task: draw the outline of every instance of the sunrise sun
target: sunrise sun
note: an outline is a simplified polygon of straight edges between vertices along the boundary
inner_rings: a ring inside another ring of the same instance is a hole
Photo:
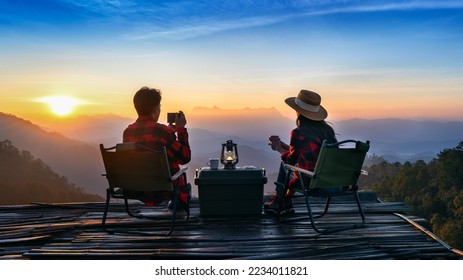
[[[48,104],[48,105],[53,113],[59,116],[63,116],[68,115],[72,112],[75,106],[80,104],[81,102],[79,100],[72,98],[64,96],[48,96],[50,97],[45,97],[40,99],[39,101]]]

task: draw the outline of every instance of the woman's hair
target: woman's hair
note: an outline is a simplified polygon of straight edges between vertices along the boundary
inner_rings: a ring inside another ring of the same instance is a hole
[[[160,105],[161,97],[161,93],[159,89],[150,88],[145,86],[138,90],[134,96],[133,100],[134,106],[139,116],[144,116],[151,115],[155,107]]]
[[[303,135],[304,135],[315,140],[319,138],[322,143],[324,139],[329,143],[333,143],[337,142],[336,135],[333,128],[330,124],[323,120],[321,121],[317,121],[309,119],[300,114],[299,115],[296,121],[297,126]]]

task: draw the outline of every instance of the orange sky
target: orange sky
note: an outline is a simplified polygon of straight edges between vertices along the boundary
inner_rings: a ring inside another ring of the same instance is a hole
[[[253,4],[245,3],[241,6],[219,1],[213,5],[201,2],[184,9],[181,2],[173,1],[163,6],[156,2],[92,1],[85,5],[71,1],[58,1],[60,5],[32,1],[29,6],[14,2],[0,9],[0,111],[32,119],[52,116],[47,105],[36,100],[50,96],[68,96],[82,101],[74,109],[73,114],[93,115],[110,113],[133,117],[132,96],[143,85],[160,88],[163,93],[163,112],[183,110],[187,113],[197,106],[217,107],[228,109],[274,107],[286,116],[293,118],[293,112],[284,103],[285,98],[296,95],[300,89],[314,90],[322,95],[322,104],[328,109],[331,120],[355,118],[386,118],[390,117],[463,120],[463,68],[461,48],[463,40],[461,29],[463,4],[457,1],[450,5],[442,1],[384,3],[383,1],[286,1],[280,5]],[[165,9],[170,12],[153,17],[145,17],[152,9]],[[67,16],[72,11],[76,17]],[[132,13],[121,12],[129,9]]]
[[[391,117],[459,120],[463,119],[463,94],[459,94],[459,88],[446,90],[437,86],[418,88],[413,90],[393,87],[384,88],[380,85],[371,85],[367,87],[338,85],[337,87],[314,83],[310,84],[299,83],[295,85],[274,85],[271,89],[266,83],[260,90],[258,85],[249,85],[250,90],[243,86],[235,88],[231,87],[208,89],[191,87],[187,88],[175,85],[160,83],[159,87],[163,91],[162,109],[164,113],[181,110],[188,114],[195,107],[201,106],[210,107],[217,106],[224,109],[261,108],[267,108],[274,107],[284,115],[293,119],[294,113],[284,102],[285,98],[296,95],[301,88],[314,90],[322,94],[322,104],[329,110],[329,119],[336,120],[354,118],[387,118]],[[132,104],[132,96],[140,86],[145,84],[150,85],[152,83],[135,83],[128,81],[129,86],[120,84],[104,87],[98,85],[94,88],[82,88],[67,86],[62,86],[51,89],[38,85],[33,89],[20,86],[0,89],[0,111],[16,114],[21,117],[32,118],[48,117],[52,116],[49,105],[37,101],[37,99],[49,96],[67,96],[81,100],[81,104],[74,107],[73,114],[89,115],[111,113],[135,118],[136,114]]]
[[[315,87],[304,86],[300,87],[318,91],[322,96],[322,103],[329,112],[329,119],[336,120],[355,118],[387,118],[392,117],[459,120],[463,118],[461,106],[463,102],[463,97],[450,90],[445,91],[437,88],[415,89],[423,94],[417,94],[406,88],[381,88],[373,86],[367,88],[353,87],[348,88],[320,85]],[[47,96],[66,96],[78,99],[81,103],[75,106],[71,114],[78,115],[87,115],[111,113],[123,116],[137,117],[132,105],[132,97],[138,86],[127,87],[119,89],[104,90],[82,89],[65,86],[51,90],[38,85],[34,90],[21,86],[0,89],[0,111],[15,114],[19,116],[31,119],[57,117],[51,110],[49,104],[38,102],[38,99]],[[234,89],[228,88],[215,92],[192,88],[187,89],[173,85],[160,88],[163,92],[162,109],[164,113],[181,110],[188,114],[195,107],[201,106],[210,107],[217,106],[224,109],[261,108],[267,108],[274,107],[286,117],[294,118],[294,111],[284,103],[284,98],[297,95],[299,87],[291,86],[271,89],[264,85],[260,91],[256,85],[249,85],[252,89],[248,90],[243,87]],[[432,93],[440,90],[441,94]]]

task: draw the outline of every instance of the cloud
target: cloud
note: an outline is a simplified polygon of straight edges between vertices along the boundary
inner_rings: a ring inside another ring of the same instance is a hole
[[[152,27],[154,28],[147,27],[144,31],[137,34],[131,34],[126,37],[135,40],[165,37],[173,39],[183,39],[192,38],[225,31],[241,29],[255,27],[264,26],[281,22],[288,18],[287,16],[281,16],[276,18],[262,17],[252,17],[239,20],[216,20],[212,19],[203,22],[191,24],[185,23],[185,25],[171,28],[164,28]]]
[[[296,18],[322,15],[346,13],[360,13],[384,11],[399,11],[433,9],[462,9],[463,1],[405,1],[401,0],[391,1],[321,1],[307,0],[305,1],[228,1],[217,3],[213,1],[197,1],[194,6],[188,1],[182,1],[163,6],[158,12],[165,16],[153,21],[143,20],[126,38],[141,40],[156,38],[185,39],[227,31],[271,25],[291,20]]]
[[[150,1],[138,0],[62,0],[48,1],[38,0],[23,8],[39,11],[40,17],[35,19],[41,23],[46,20],[56,24],[58,16],[60,22],[73,21],[77,20],[87,28],[106,30],[110,29],[115,30],[126,38],[134,40],[145,40],[155,38],[162,38],[181,39],[202,36],[226,31],[264,26],[285,22],[295,18],[340,13],[361,13],[381,11],[415,10],[422,9],[463,9],[463,1],[457,0],[386,0],[367,1],[353,0],[296,0],[292,1],[246,0],[227,1],[205,0],[181,0],[177,1],[163,0]],[[22,13],[10,3],[8,8],[5,12],[0,11],[0,26],[2,19],[15,17],[24,18],[32,13]],[[27,20],[31,25],[35,22]]]

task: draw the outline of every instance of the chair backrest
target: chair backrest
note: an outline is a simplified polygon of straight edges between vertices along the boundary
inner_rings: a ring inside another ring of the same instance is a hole
[[[168,162],[165,148],[160,151],[147,151],[141,146],[134,143],[123,143],[111,148],[105,148],[100,143],[100,148],[106,172],[105,176],[107,177],[110,188],[121,188],[125,190],[138,191],[173,191],[173,186]]]
[[[360,141],[350,140],[344,141],[332,144],[328,144],[324,141],[321,148],[314,171],[314,174],[310,183],[309,188],[326,188],[346,186],[356,186],[360,175],[367,151],[368,151],[370,146],[368,141],[365,143]],[[346,143],[355,143],[355,147],[351,148],[346,148],[340,147]]]

